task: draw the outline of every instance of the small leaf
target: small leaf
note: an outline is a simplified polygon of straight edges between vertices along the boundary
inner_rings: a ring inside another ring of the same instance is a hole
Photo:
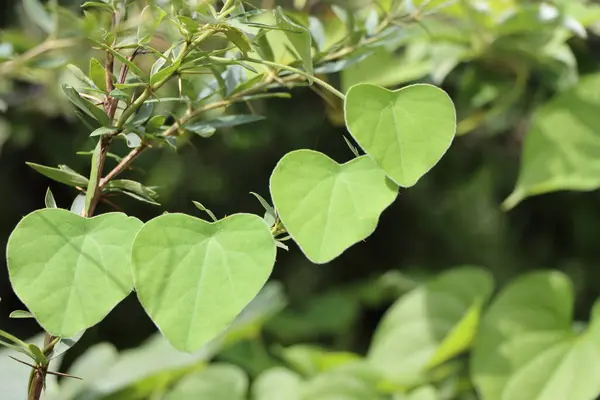
[[[108,192],[119,192],[130,195],[131,194],[137,195],[136,199],[142,198],[146,202],[158,205],[155,200],[158,198],[158,193],[152,189],[143,185],[140,183],[135,181],[122,179],[116,180],[111,180],[104,186],[103,191]]]
[[[306,73],[313,74],[312,53],[311,36],[308,30],[302,26],[294,22],[286,16],[282,8],[278,7],[274,12],[275,18],[278,26],[283,29],[286,36],[298,53],[303,63]]]
[[[212,211],[200,203],[196,201],[193,201],[193,204],[200,210],[205,212],[209,215],[213,222],[217,222],[218,220]]]
[[[70,212],[74,214],[79,216],[83,214],[85,207],[85,203],[86,195],[84,194],[79,194],[74,199],[70,208]]]
[[[81,8],[85,9],[90,8],[97,8],[102,9],[106,11],[113,12],[114,10],[113,6],[111,4],[103,2],[95,1],[85,1],[81,6]]]
[[[137,39],[139,44],[145,44],[149,43],[155,31],[158,27],[163,19],[166,15],[165,11],[159,7],[154,5],[147,5],[143,10],[141,14],[137,34]]]
[[[87,187],[88,182],[87,178],[71,170],[67,170],[54,168],[41,165],[29,162],[25,163],[39,173],[47,177],[56,181],[70,186],[83,188]]]
[[[89,68],[89,76],[97,88],[105,92],[107,91],[106,82],[106,71],[100,62],[94,58],[91,58]]]
[[[46,208],[58,208],[58,207],[52,192],[49,187],[48,188],[45,195],[45,204]]]
[[[46,33],[50,33],[54,31],[55,27],[54,21],[52,17],[44,7],[38,0],[23,0],[23,5],[25,12],[30,19],[39,27]]]
[[[88,116],[96,121],[103,126],[109,126],[108,116],[99,108],[87,100],[80,96],[76,89],[67,85],[62,85],[63,91],[67,96],[70,101],[80,110]]]
[[[266,31],[261,29],[257,35],[254,40],[254,46],[257,52],[263,60],[274,62],[275,58],[274,53],[270,43],[266,36]]]
[[[214,363],[196,372],[192,372],[176,383],[172,389],[164,396],[164,400],[186,400],[191,399],[230,400],[247,400],[246,394],[249,385],[247,373],[239,367],[227,364]]]
[[[151,75],[150,80],[150,85],[154,85],[177,72],[178,69],[181,63],[177,63],[169,66],[165,68],[161,69],[157,72]]]
[[[48,362],[47,358],[44,355],[41,349],[34,344],[29,344],[28,347],[31,352],[34,356],[35,357],[34,359],[38,364],[43,365],[47,364]]]
[[[302,400],[302,377],[297,373],[282,367],[275,367],[262,372],[255,381],[252,387],[252,398],[256,400]]]
[[[289,251],[289,247],[283,243],[277,240],[276,239],[275,243],[278,248],[281,248],[286,251]]]
[[[133,132],[128,132],[130,133],[125,133],[119,134],[119,136],[124,138],[126,141],[128,147],[131,148],[136,148],[140,146],[142,142],[142,140],[139,135]]]
[[[114,134],[119,131],[118,130],[114,128],[106,127],[100,127],[92,132],[90,135],[90,137],[101,136],[109,134]]]
[[[94,41],[104,49],[109,52],[122,63],[128,66],[129,70],[138,77],[143,78],[146,76],[141,69],[136,65],[120,53],[111,47],[99,41]]]
[[[141,125],[145,123],[151,116],[153,111],[154,105],[153,103],[146,103],[141,106],[136,114],[125,124],[129,127],[136,127]]]
[[[22,319],[35,318],[29,311],[19,310],[14,310],[9,316],[9,318],[18,319]]]
[[[263,116],[252,114],[247,115],[227,115],[210,120],[193,122],[193,120],[185,124],[184,128],[195,133],[202,132],[211,128],[215,129],[233,127],[266,119]]]
[[[224,29],[225,29],[225,34],[228,39],[237,47],[244,53],[248,53],[252,50],[251,43],[245,33],[238,29],[232,26],[227,25]]]
[[[76,66],[72,64],[67,64],[67,68],[73,75],[75,77],[80,81],[92,87],[94,86],[94,84],[91,79]]]
[[[166,120],[166,117],[162,115],[155,115],[147,122],[145,128],[147,133],[156,133],[160,131],[164,124]]]

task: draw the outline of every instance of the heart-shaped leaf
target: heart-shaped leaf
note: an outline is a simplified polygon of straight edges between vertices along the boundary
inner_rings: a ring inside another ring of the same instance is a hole
[[[483,269],[472,267],[462,267],[441,275],[434,280],[416,289],[399,299],[386,313],[376,331],[367,357],[388,379],[400,385],[409,387],[426,381],[426,371],[445,362],[466,350],[470,345],[476,333],[482,308],[492,291],[493,283],[490,274]]]
[[[43,209],[32,212],[22,219],[10,236],[7,247],[7,258],[9,274],[14,291],[36,318],[44,329],[55,336],[69,337],[100,322],[131,290],[133,285],[130,269],[130,256],[133,240],[142,223],[138,220],[121,213],[110,213],[91,218],[84,218],[63,209]]]
[[[310,150],[298,150],[287,154],[279,162],[274,170],[270,180],[271,195],[282,222],[291,236],[310,260],[315,263],[325,263],[337,257],[349,247],[371,235],[375,229],[380,215],[397,197],[397,186],[386,177],[385,173],[368,156],[362,156],[342,165],[337,163],[322,153]]]
[[[214,223],[209,223],[191,216],[180,214],[166,214],[149,221],[138,233],[133,246],[133,272],[137,294],[145,310],[174,347],[184,351],[194,351],[221,333],[259,292],[270,275],[274,264],[276,252],[275,241],[266,223],[259,216],[248,214],[235,214]]]
[[[473,382],[483,400],[489,400],[584,400],[596,398],[600,393],[600,301],[594,305],[588,329],[582,334],[576,333],[573,327],[573,306],[574,298],[572,284],[564,274],[555,271],[531,273],[513,282],[500,293],[483,318],[472,355],[470,368]]]
[[[369,84],[358,84],[349,89],[345,103],[345,116],[347,128],[364,151],[370,155],[395,183],[402,187],[411,187],[438,162],[448,149],[454,137],[456,128],[456,116],[453,104],[449,96],[443,91],[435,86],[424,84],[411,85],[395,91],[391,91],[381,87]]]

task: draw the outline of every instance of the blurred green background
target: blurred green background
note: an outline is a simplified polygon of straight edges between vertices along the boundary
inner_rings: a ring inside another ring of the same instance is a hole
[[[381,315],[397,297],[425,278],[459,265],[481,265],[492,272],[499,286],[522,272],[544,268],[560,270],[572,277],[576,288],[576,318],[586,320],[592,303],[600,293],[600,195],[596,192],[558,192],[530,198],[506,213],[499,206],[511,192],[517,179],[523,138],[534,109],[562,88],[556,82],[565,75],[547,60],[536,59],[540,46],[517,40],[502,47],[502,51],[464,60],[458,59],[440,85],[452,96],[462,120],[467,120],[474,108],[472,101],[484,87],[493,87],[497,92],[489,107],[479,107],[486,111],[505,99],[508,105],[498,114],[465,129],[469,132],[458,137],[442,161],[411,190],[401,191],[398,199],[383,215],[375,233],[328,265],[312,265],[293,244],[288,252],[279,252],[273,279],[282,282],[289,306],[267,324],[264,336],[267,344],[317,343],[335,349],[365,352]],[[146,153],[137,165],[146,172],[134,171],[129,174],[146,184],[159,186],[161,208],[121,198],[117,203],[129,213],[145,221],[165,211],[197,214],[191,200],[201,201],[219,217],[236,212],[262,213],[262,209],[250,191],[268,197],[268,177],[278,160],[288,151],[301,148],[317,149],[342,162],[353,158],[343,139],[346,130],[338,125],[339,111],[325,106],[319,96],[307,89],[297,88],[290,100],[278,99],[265,102],[259,111],[266,120],[221,132],[208,140],[196,139],[175,153],[167,149]],[[24,215],[43,206],[45,190],[50,186],[60,206],[68,208],[76,194],[74,190],[49,181],[25,165],[25,160],[47,165],[65,164],[84,173],[89,169],[88,158],[75,153],[94,148],[86,128],[75,119],[57,84],[66,77],[64,69],[39,71],[28,78],[13,72],[0,77],[0,242],[4,248],[10,232]],[[108,341],[123,349],[135,346],[156,330],[132,294],[98,325],[90,329],[69,357],[74,358],[93,342]],[[417,50],[400,46],[387,52],[394,57],[391,69],[383,71],[385,65],[376,61],[328,78],[337,84],[360,78],[360,73],[381,78],[391,88],[414,82],[437,82],[430,64],[416,72],[417,64],[406,65]],[[40,33],[22,11],[19,0],[0,0],[0,27],[4,39],[10,38],[14,46],[25,50],[40,42]],[[578,75],[600,70],[600,37],[590,27],[585,38],[574,35],[564,38],[575,60],[566,72]],[[12,293],[3,260],[0,270],[0,326],[20,337],[29,337],[40,330],[32,320],[8,320],[10,311],[24,307]],[[532,60],[525,78],[513,74],[529,56]],[[64,57],[78,59],[77,47],[64,51]],[[80,2],[74,0],[60,3],[76,10]],[[324,5],[315,0],[313,10],[318,13]],[[467,42],[477,35],[466,31]],[[125,154],[125,146],[115,152]]]

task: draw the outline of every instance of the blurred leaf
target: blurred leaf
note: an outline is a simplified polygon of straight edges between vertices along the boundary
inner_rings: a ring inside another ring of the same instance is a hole
[[[238,29],[232,26],[225,25],[223,29],[225,29],[224,33],[229,40],[243,53],[247,53],[252,50],[251,43],[245,33]]]
[[[286,348],[280,351],[282,358],[297,371],[304,376],[314,376],[341,366],[353,363],[362,359],[356,354],[348,352],[340,352],[328,351],[315,346],[303,345],[295,345]]]
[[[192,132],[202,135],[206,135],[211,136],[215,129],[233,127],[258,121],[266,119],[265,117],[259,115],[250,114],[246,115],[227,115],[210,120],[202,120],[194,122],[194,119],[182,126],[186,129]]]
[[[151,5],[147,5],[142,11],[140,18],[140,22],[138,28],[137,35],[137,39],[139,44],[145,44],[149,43],[155,31],[160,24],[163,18],[167,15],[164,10],[157,6]]]
[[[503,203],[503,209],[511,209],[528,196],[538,195],[559,190],[594,190],[600,187],[600,130],[600,115],[596,110],[600,108],[600,73],[583,77],[575,88],[559,94],[537,110],[534,115],[531,127],[524,140],[521,165],[517,184],[511,195]]]
[[[254,42],[256,51],[263,60],[274,62],[275,58],[273,50],[266,36],[266,31],[261,29],[255,38]]]
[[[302,400],[301,395],[301,389],[302,381],[301,376],[285,368],[279,367],[275,367],[264,372],[255,380],[252,389],[252,398],[255,400]]]
[[[313,74],[312,53],[311,36],[308,30],[302,26],[296,23],[286,16],[282,8],[280,7],[273,11],[279,28],[283,29],[286,36],[293,46],[303,63],[306,73]]]
[[[29,162],[25,163],[39,173],[51,179],[56,181],[70,186],[77,187],[86,188],[88,184],[88,179],[81,175],[70,170],[67,170],[49,167]]]
[[[434,280],[402,297],[387,311],[375,332],[367,358],[373,365],[384,373],[387,379],[403,386],[410,386],[421,383],[427,370],[446,361],[468,349],[477,331],[480,313],[493,288],[492,278],[487,272],[478,268],[464,267],[459,269],[455,269],[441,275]]]
[[[167,393],[164,399],[169,400],[207,399],[214,400],[245,400],[248,387],[248,378],[244,371],[237,366],[226,364],[212,364],[201,370],[190,374],[177,383],[172,390]]]
[[[542,399],[547,400],[585,400],[597,397],[600,393],[600,382],[596,379],[600,374],[600,303],[596,302],[591,313],[591,322],[586,332],[577,335],[572,329],[574,300],[572,283],[565,274],[555,271],[534,272],[518,278],[503,289],[484,316],[471,359],[470,371],[475,386],[485,400],[507,399],[516,400]]]
[[[104,43],[98,41],[94,41],[104,49],[109,52],[122,63],[126,65],[132,73],[141,78],[145,78],[145,75],[141,69],[134,63],[130,61],[127,57],[124,56],[116,50],[109,46]],[[114,85],[117,87],[119,86]],[[118,87],[121,88],[123,87]]]
[[[54,31],[55,27],[54,21],[52,17],[44,7],[38,0],[22,0],[23,7],[27,15],[31,20],[33,22],[46,33],[50,33]]]
[[[380,381],[380,377],[376,371],[364,362],[356,362],[354,363],[345,365],[316,376],[305,383],[303,389],[303,400],[385,400],[386,396],[382,394],[378,394],[377,388]]]

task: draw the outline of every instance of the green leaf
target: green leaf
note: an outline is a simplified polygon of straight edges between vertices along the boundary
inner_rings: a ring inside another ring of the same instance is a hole
[[[101,136],[109,134],[114,134],[119,131],[115,128],[105,127],[100,127],[92,132],[90,135],[90,137]]]
[[[129,70],[138,77],[143,78],[146,76],[141,69],[134,63],[117,51],[104,43],[98,41],[94,41],[105,50],[109,52],[122,63],[128,66]],[[117,87],[122,88],[123,85],[119,86],[115,85]]]
[[[48,361],[47,359],[40,348],[34,344],[29,344],[28,347],[32,354],[34,355],[36,363],[43,365],[47,363]]]
[[[100,154],[102,150],[102,139],[100,139],[97,144],[92,155],[90,163],[90,179],[88,185],[86,189],[84,211],[84,215],[89,216],[90,214],[90,207],[92,203],[95,196],[100,194],[96,192],[99,190],[99,181],[100,181],[102,172],[99,169],[102,163],[99,162],[101,156]]]
[[[89,86],[93,88],[94,84],[90,78],[80,69],[76,66],[72,64],[67,64],[67,68],[73,75],[76,78],[83,83],[87,84]]]
[[[137,127],[143,124],[151,117],[154,107],[154,103],[150,103],[146,102],[141,106],[137,112],[126,124],[126,126],[131,127]]]
[[[55,24],[53,18],[39,1],[40,0],[22,0],[23,7],[25,12],[30,19],[39,27],[46,33],[51,33],[55,28]]]
[[[197,372],[188,375],[176,384],[174,388],[164,397],[164,400],[188,400],[193,398],[198,399],[223,400],[245,400],[249,384],[249,380],[245,372],[240,368],[234,365],[215,363]]]
[[[483,400],[509,399],[514,400],[586,400],[596,398],[600,392],[600,302],[596,301],[591,314],[591,322],[586,332],[578,335],[572,330],[574,297],[572,284],[566,275],[556,271],[529,273],[512,282],[500,293],[483,318],[472,355],[470,368],[472,380]]]
[[[225,31],[224,32],[226,36],[235,46],[239,48],[242,53],[249,53],[252,49],[251,43],[245,33],[238,29],[232,26],[226,25],[224,27]]]
[[[76,196],[72,203],[70,207],[70,212],[78,216],[83,214],[85,207],[85,203],[86,195],[85,193],[81,193]]]
[[[273,11],[277,24],[284,32],[286,36],[300,57],[307,73],[313,74],[312,51],[311,36],[308,30],[302,26],[294,22],[286,16],[282,8],[280,7]]]
[[[99,8],[105,10],[105,11],[114,12],[114,9],[112,5],[108,3],[97,1],[85,1],[80,7],[84,9],[89,8]]]
[[[384,172],[367,156],[359,157],[341,166],[325,155],[311,150],[298,150],[287,154],[279,161],[272,174],[270,181],[271,196],[278,213],[286,229],[305,254],[312,262],[320,264],[328,262],[337,257],[353,244],[366,238],[375,230],[380,215],[397,197],[397,187],[386,177]]]
[[[216,131],[214,129],[233,127],[258,121],[266,119],[265,117],[260,115],[250,114],[246,115],[243,114],[239,115],[227,115],[210,120],[202,120],[194,122],[193,120],[183,125],[185,129],[203,136],[207,134],[209,136]]]
[[[380,378],[378,374],[370,366],[363,362],[358,361],[350,364],[344,365],[321,374],[317,375],[305,383],[302,392],[304,400],[386,400],[388,397],[378,393],[377,388]]]
[[[104,214],[93,218],[84,218],[62,209],[42,209],[31,213],[21,220],[10,236],[7,247],[7,259],[10,281],[15,292],[45,330],[55,336],[69,337],[101,321],[115,305],[121,301],[131,290],[133,285],[130,269],[130,253],[134,236],[142,224],[139,220],[119,213]]]
[[[41,165],[29,162],[26,162],[27,165],[35,170],[39,173],[53,180],[70,186],[83,188],[87,187],[88,183],[88,179],[85,177],[71,170],[60,169]]]
[[[270,276],[275,259],[276,247],[269,228],[259,216],[247,214],[234,214],[215,223],[209,223],[187,215],[177,214],[167,214],[158,217],[145,224],[136,237],[133,248],[133,271],[138,297],[145,310],[174,347],[184,351],[194,351],[222,332],[257,294]]]
[[[154,5],[147,5],[143,10],[140,17],[140,25],[138,26],[137,37],[138,43],[142,45],[149,43],[155,31],[160,24],[163,18],[167,15],[165,11],[159,7]]]
[[[282,367],[275,367],[262,373],[255,381],[252,388],[253,400],[302,400],[301,394],[302,380],[301,376],[294,372]]]
[[[106,70],[99,61],[94,58],[91,58],[89,68],[89,76],[92,81],[97,88],[105,92],[107,91],[106,82]]]
[[[207,213],[213,222],[217,222],[218,220],[213,212],[209,209],[199,202],[195,201],[193,201],[193,204],[200,210]]]
[[[477,331],[480,314],[494,286],[490,274],[480,268],[464,267],[443,274],[432,281],[412,291],[398,300],[385,314],[374,335],[368,354],[368,360],[385,375],[387,379],[401,386],[409,387],[421,383],[429,369],[445,362],[468,349]]]
[[[180,67],[180,63],[176,63],[169,66],[165,68],[159,70],[155,73],[151,75],[150,80],[150,84],[153,85],[172,75],[177,72],[178,68]]]
[[[121,179],[119,180],[112,180],[107,183],[104,187],[104,191],[111,192],[121,192],[129,195],[133,194],[138,196],[134,198],[140,198],[144,201],[152,204],[159,205],[155,200],[158,198],[158,193],[154,190],[150,188],[145,186],[138,182],[130,180]]]
[[[9,318],[18,319],[22,319],[35,318],[29,311],[19,310],[14,310],[9,316]]]
[[[348,130],[365,152],[370,155],[395,183],[402,187],[411,187],[438,162],[448,149],[454,137],[456,128],[456,116],[452,100],[444,91],[432,85],[420,84],[413,85],[394,91],[368,84],[359,84],[351,88],[347,94],[345,104],[345,117]]]
[[[558,94],[535,112],[530,128],[524,139],[521,166],[515,189],[503,204],[503,209],[510,209],[514,207],[526,197],[561,190],[594,190],[600,187],[600,136],[600,115],[596,110],[600,108],[600,73],[582,77],[576,87]]]
[[[398,398],[398,400],[441,400],[434,386],[423,386],[410,392],[410,394],[406,396]]]
[[[109,124],[108,118],[104,111],[99,108],[87,100],[81,97],[77,91],[77,90],[72,87],[67,85],[62,86],[64,92],[69,100],[80,110],[88,116],[96,121],[103,126],[108,126]]]
[[[254,46],[256,50],[260,57],[264,60],[273,62],[275,59],[274,53],[269,41],[266,35],[266,31],[261,29],[254,39]]]
[[[46,208],[58,208],[57,204],[52,192],[49,187],[48,188],[45,195],[45,204]]]

